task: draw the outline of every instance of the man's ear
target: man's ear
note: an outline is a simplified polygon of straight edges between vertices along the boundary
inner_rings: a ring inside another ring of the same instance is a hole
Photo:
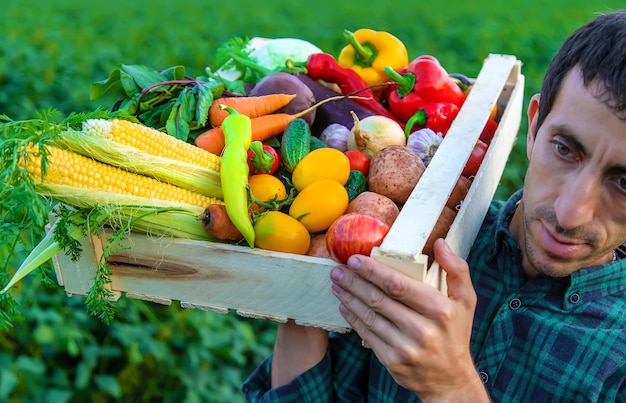
[[[530,156],[531,156],[535,138],[536,136],[538,112],[540,99],[540,94],[534,94],[530,100],[527,111],[528,122],[527,143],[527,157],[530,161]]]

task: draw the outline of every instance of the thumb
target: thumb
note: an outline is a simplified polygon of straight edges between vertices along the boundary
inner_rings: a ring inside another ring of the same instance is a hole
[[[448,297],[456,301],[461,302],[468,307],[475,307],[476,299],[476,295],[472,283],[467,262],[455,254],[442,237],[434,242],[434,253],[435,259],[441,267],[447,274],[446,278],[448,290]]]

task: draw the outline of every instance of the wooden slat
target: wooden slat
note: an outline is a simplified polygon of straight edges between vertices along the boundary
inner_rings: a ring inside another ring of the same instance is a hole
[[[337,301],[330,289],[330,270],[337,262],[326,259],[275,252],[232,245],[180,239],[147,237],[139,234],[129,234],[128,250],[120,250],[111,255],[109,263],[112,269],[111,287],[149,300],[148,296],[157,296],[163,300],[178,300],[184,306],[219,312],[234,310],[243,316],[267,319],[283,322],[294,317],[298,322],[343,332],[349,327],[337,310]]]
[[[472,242],[467,241],[475,239],[496,190],[510,153],[515,143],[520,126],[523,102],[524,78],[520,73],[521,64],[517,62],[513,69],[501,96],[509,102],[501,118],[500,123],[485,157],[484,161],[474,179],[471,187],[463,202],[455,220],[451,226],[445,239],[450,246],[460,257],[464,258],[468,256]],[[428,271],[425,281],[447,294],[444,272],[435,261]]]
[[[424,173],[420,179],[380,247],[371,252],[373,257],[405,273],[421,280],[425,280],[427,257],[421,254],[425,244],[441,213],[486,122],[493,107],[497,102],[517,62],[514,56],[500,55],[490,55],[486,60],[466,101]],[[510,149],[502,153],[508,155]],[[493,174],[500,176],[502,171]]]

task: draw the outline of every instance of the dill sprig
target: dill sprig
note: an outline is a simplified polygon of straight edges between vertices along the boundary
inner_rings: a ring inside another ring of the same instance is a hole
[[[42,162],[42,171],[45,175],[48,164],[47,146],[57,140],[61,133],[73,129],[79,129],[84,121],[93,118],[122,118],[136,121],[136,119],[126,114],[99,109],[91,112],[73,113],[63,118],[58,110],[51,108],[35,113],[35,118],[17,121],[4,114],[0,115],[0,223],[0,284],[6,284],[10,275],[31,250],[46,237],[45,229],[52,206],[57,202],[38,194],[35,181],[25,168],[27,159],[31,158],[33,149],[37,150]],[[2,293],[0,297],[0,331],[12,327],[8,318],[19,316],[16,302],[9,293]],[[50,260],[41,264],[44,283],[50,283],[48,275],[52,268]]]

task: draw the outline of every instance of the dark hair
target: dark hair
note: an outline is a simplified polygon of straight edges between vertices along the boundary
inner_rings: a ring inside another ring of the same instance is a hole
[[[595,95],[602,100],[621,117],[625,119],[626,105],[626,9],[601,15],[576,30],[564,43],[551,62],[545,75],[542,88],[538,114],[537,131],[542,124],[552,107],[565,76],[575,67],[579,68],[582,74],[584,86],[594,82]]]

